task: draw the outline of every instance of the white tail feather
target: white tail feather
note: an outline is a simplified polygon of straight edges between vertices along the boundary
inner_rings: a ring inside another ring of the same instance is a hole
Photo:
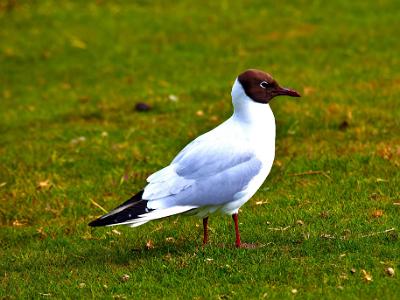
[[[148,222],[146,221],[142,222],[140,222],[129,224],[130,227],[137,227],[142,225]]]
[[[157,209],[144,214],[138,216],[138,218],[119,223],[115,224],[107,225],[108,226],[123,225],[127,225],[131,227],[137,227],[146,223],[150,221],[178,214],[188,211],[198,207],[192,206],[176,206],[172,207],[163,209]]]
[[[138,219],[133,220],[133,222],[137,223],[138,222],[146,222],[178,214],[185,212],[192,209],[197,208],[196,206],[176,206],[172,207],[163,209],[158,209],[151,211],[148,213],[140,215]]]

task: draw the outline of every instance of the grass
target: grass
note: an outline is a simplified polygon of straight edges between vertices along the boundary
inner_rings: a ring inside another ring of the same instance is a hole
[[[292,1],[284,5],[274,1],[212,1],[195,3],[191,1],[139,1],[129,4],[119,1],[2,1],[0,5],[0,292],[0,298],[124,298],[235,299],[246,298],[355,299],[397,299],[400,293],[400,205],[400,118],[399,1]],[[276,159],[272,172],[259,192],[240,211],[242,239],[246,242],[258,242],[266,246],[255,250],[233,249],[234,233],[230,217],[211,217],[211,246],[201,249],[201,221],[193,218],[174,217],[133,229],[122,227],[91,230],[86,223],[103,213],[94,202],[109,210],[144,186],[146,176],[166,165],[187,142],[226,119],[231,114],[230,87],[236,75],[249,67],[267,70],[283,84],[303,92],[300,100],[281,98],[272,103],[277,121],[277,140]],[[135,112],[136,102],[149,102],[154,108],[146,113]],[[390,266],[397,272],[392,278],[384,272]],[[170,101],[170,95],[176,95],[179,101]],[[129,274],[129,280],[122,281],[123,274]]]

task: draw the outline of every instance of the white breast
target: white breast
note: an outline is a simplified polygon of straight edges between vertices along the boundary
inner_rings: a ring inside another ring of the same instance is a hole
[[[254,149],[258,158],[262,161],[262,167],[259,173],[251,180],[246,189],[236,194],[234,200],[220,208],[222,212],[228,214],[237,213],[239,208],[253,196],[265,181],[272,167],[275,155],[275,118],[268,104],[263,104],[261,115],[258,112],[253,115],[252,122],[247,125],[242,124],[242,127],[247,138],[248,143],[250,143]]]

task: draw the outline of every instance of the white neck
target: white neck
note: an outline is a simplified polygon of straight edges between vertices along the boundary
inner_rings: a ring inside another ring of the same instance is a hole
[[[234,108],[233,118],[241,122],[248,123],[257,123],[261,122],[263,123],[271,121],[275,122],[274,121],[274,117],[271,109],[269,105],[270,104],[258,103],[254,101],[246,95],[242,86],[238,80],[236,79],[231,91],[232,100]]]

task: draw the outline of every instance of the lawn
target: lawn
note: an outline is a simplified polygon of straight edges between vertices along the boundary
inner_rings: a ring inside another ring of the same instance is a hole
[[[400,43],[400,1],[291,1],[284,4],[277,1],[115,1],[0,1],[0,298],[96,298],[137,299],[141,298],[210,299],[321,299],[400,299]],[[278,97],[271,103],[277,122],[276,158],[271,174],[259,191],[241,210],[239,217],[243,241],[260,243],[258,249],[235,249],[232,221],[229,216],[210,217],[210,245],[203,249],[201,219],[175,217],[137,227],[89,228],[87,223],[128,198],[144,186],[146,177],[169,163],[179,150],[196,136],[216,126],[232,114],[230,90],[235,77],[246,68],[258,68],[271,73],[282,84],[300,91],[303,98]],[[137,102],[151,104],[151,111],[141,112],[134,110]]]

